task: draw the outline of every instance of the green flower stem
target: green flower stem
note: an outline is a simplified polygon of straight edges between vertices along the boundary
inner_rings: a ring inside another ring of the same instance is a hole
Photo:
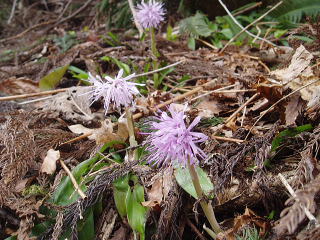
[[[215,215],[211,204],[209,203],[203,198],[204,196],[200,183],[199,178],[194,166],[190,164],[190,160],[188,160],[188,166],[192,181],[199,199],[200,199],[200,204],[212,228],[216,234],[217,234],[222,231],[215,217]]]
[[[134,126],[132,114],[129,108],[126,108],[125,110],[126,112],[127,124],[129,136],[129,139],[130,147],[136,147],[138,145],[136,140],[135,139]]]
[[[160,58],[160,53],[158,51],[156,47],[155,31],[156,30],[152,27],[150,28],[151,44],[151,48],[152,52],[156,58],[156,60],[159,56]]]

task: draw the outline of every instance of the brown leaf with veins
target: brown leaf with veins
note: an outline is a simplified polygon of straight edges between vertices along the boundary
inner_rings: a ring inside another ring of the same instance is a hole
[[[300,96],[300,94],[295,94],[289,98],[289,101],[286,106],[285,115],[285,119],[286,125],[290,125],[295,123],[295,121],[299,114],[299,112],[301,112],[304,107],[305,104],[304,103]]]

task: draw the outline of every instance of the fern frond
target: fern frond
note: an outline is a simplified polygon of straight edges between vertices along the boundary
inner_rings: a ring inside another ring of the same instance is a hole
[[[306,16],[315,17],[320,14],[320,0],[283,0],[283,3],[270,14],[270,16],[274,17],[280,20],[281,21],[286,21],[284,20],[290,21],[296,23],[300,22],[303,16]]]
[[[180,21],[179,26],[179,31],[182,33],[186,33],[190,35],[191,37],[198,38],[199,36],[206,37],[210,36],[213,31],[209,28],[208,24],[208,20],[206,16],[203,14],[199,12],[198,11],[195,15],[184,19]]]

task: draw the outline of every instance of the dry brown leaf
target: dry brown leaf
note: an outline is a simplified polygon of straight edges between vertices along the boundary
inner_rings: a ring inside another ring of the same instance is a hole
[[[72,125],[68,127],[73,133],[80,134],[90,134],[89,139],[95,140],[97,144],[103,144],[107,142],[114,141],[126,141],[128,137],[128,131],[126,121],[127,120],[123,119],[116,123],[113,123],[108,119],[105,120],[101,122],[101,126],[100,128],[92,129],[87,128],[80,124]],[[113,129],[117,129],[116,133]]]
[[[286,125],[290,125],[295,123],[295,121],[299,114],[299,112],[301,112],[304,107],[304,105],[302,99],[300,98],[300,94],[294,94],[294,95],[290,97],[289,101],[286,106],[285,115],[285,117]]]
[[[91,111],[90,106],[91,103],[89,95],[90,88],[86,87],[72,87],[65,92],[55,95],[51,98],[45,102],[43,108],[56,113],[63,115],[65,119],[75,121],[89,121],[95,118]]]
[[[290,65],[287,68],[274,70],[270,74],[275,76],[277,79],[281,81],[283,85],[284,85],[295,79],[301,75],[301,73],[305,71],[309,65],[313,57],[313,55],[307,51],[303,45],[301,45],[296,51],[292,57]]]
[[[296,51],[291,60],[290,65],[286,68],[273,71],[270,74],[275,76],[283,85],[287,85],[291,90],[295,90],[303,86],[304,86],[313,81],[317,78],[314,74],[312,69],[310,65],[312,58],[313,60],[313,55],[309,51],[308,52],[302,44]],[[317,83],[305,88],[300,91],[302,99],[303,99],[309,102],[316,96],[319,91],[320,83]]]
[[[15,95],[31,93],[35,93],[40,91],[37,83],[28,78],[22,77],[18,78],[14,77],[11,77],[3,81],[1,81],[0,87],[0,91],[9,95]]]
[[[60,152],[58,151],[52,150],[54,149],[49,149],[47,153],[46,157],[45,157],[40,169],[40,172],[45,173],[50,175],[54,173],[56,169],[56,163],[57,161],[60,157]]]
[[[170,190],[171,190],[173,186],[172,169],[168,168],[154,176],[152,180],[153,182],[151,189],[147,191],[148,199],[149,200],[143,203],[146,204],[144,205],[153,207],[157,205],[160,205],[162,201],[164,201],[167,197]]]
[[[211,118],[215,116],[215,114],[219,114],[222,110],[218,101],[217,100],[213,100],[208,97],[205,97],[197,106],[198,111],[199,111],[198,115],[202,117]]]

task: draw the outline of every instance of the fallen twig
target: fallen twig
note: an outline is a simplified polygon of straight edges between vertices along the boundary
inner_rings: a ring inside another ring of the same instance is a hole
[[[283,175],[280,173],[279,172],[278,176],[283,184],[287,189],[291,195],[291,196],[295,198],[296,201],[298,201],[298,199],[296,199],[296,195],[294,191]],[[304,205],[300,204],[300,205],[305,213],[307,217],[310,221],[312,221],[317,224],[318,224],[318,222],[317,220],[309,210],[310,209],[307,209]]]
[[[281,4],[282,4],[282,1],[281,1],[264,14],[262,15],[254,21],[245,27],[242,26],[234,17],[223,2],[221,1],[223,0],[218,0],[219,2],[226,11],[230,17],[242,30],[229,40],[229,42],[224,46],[220,52],[220,53],[224,51],[228,45],[232,42],[240,35],[244,32],[245,32],[249,35],[260,40],[268,43],[273,46],[277,46],[275,44],[266,39],[260,37],[251,33],[252,32],[247,31],[247,29],[257,22],[259,21],[272,11]]]
[[[250,129],[245,139],[246,140],[250,134],[255,125],[263,118],[261,117],[264,117],[266,113],[267,113],[272,109],[278,104],[292,95],[301,90],[319,81],[319,79],[316,80],[311,82],[295,90],[289,94],[283,97],[276,102],[272,105],[260,115],[260,117],[258,118]]]
[[[80,188],[76,180],[69,169],[64,162],[61,159],[59,160],[62,167],[66,172],[70,178],[70,179],[78,193],[82,198],[83,199],[87,198],[86,197],[86,196]]]
[[[232,142],[239,143],[243,143],[244,141],[244,140],[232,138],[225,137],[212,135],[211,137],[217,140],[227,141]]]
[[[256,93],[241,106],[225,121],[225,125],[226,124],[230,121],[245,107],[256,98],[259,94],[260,93]]]

